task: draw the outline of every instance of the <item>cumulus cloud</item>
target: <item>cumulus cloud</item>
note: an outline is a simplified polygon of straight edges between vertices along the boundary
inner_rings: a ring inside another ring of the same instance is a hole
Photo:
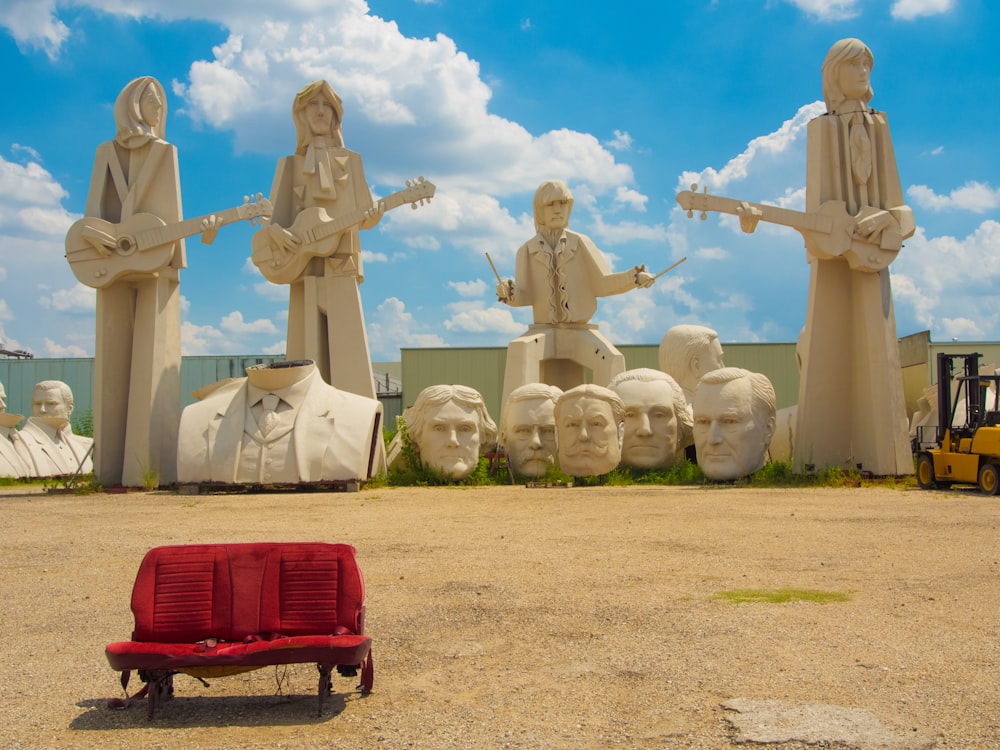
[[[94,289],[78,283],[68,289],[55,290],[51,294],[39,296],[38,301],[42,307],[62,312],[78,312],[93,313],[96,309],[96,294]]]
[[[761,170],[761,163],[784,153],[794,145],[798,146],[803,152],[807,126],[809,121],[825,112],[825,105],[821,100],[802,106],[792,118],[782,123],[781,127],[770,133],[752,139],[744,151],[729,161],[720,169],[709,167],[699,172],[686,171],[682,174],[678,182],[679,189],[686,190],[693,184],[715,191],[724,189],[732,183],[745,180],[752,170]],[[804,160],[800,160],[799,170],[804,173]]]
[[[52,59],[56,59],[62,45],[69,35],[69,28],[55,16],[55,0],[6,0],[0,7],[0,25],[8,29],[21,49],[41,49]]]
[[[975,321],[980,336],[995,331],[1000,317],[1000,303],[995,290],[1000,287],[1000,223],[987,219],[965,238],[950,236],[928,237],[922,227],[908,240],[892,267],[892,282],[897,305],[897,317],[909,315],[923,327],[946,337],[971,335],[963,323],[962,319]]]
[[[890,10],[892,18],[899,20],[912,20],[916,18],[944,14],[954,9],[955,4],[954,0],[894,0]]]
[[[964,210],[976,213],[983,213],[996,209],[1000,204],[1000,189],[993,188],[986,184],[976,181],[969,181],[962,186],[953,190],[948,195],[940,195],[928,186],[922,185],[912,185],[907,190],[907,195],[915,205],[931,211],[956,210]]]
[[[447,285],[456,291],[460,297],[471,298],[482,298],[487,292],[487,283],[481,279],[477,279],[470,281],[449,281]]]
[[[260,334],[276,334],[278,331],[272,321],[267,319],[260,319],[253,321],[245,321],[240,311],[232,311],[221,319],[220,324],[221,329],[232,335],[237,336]]]
[[[522,334],[525,326],[514,319],[510,309],[504,306],[495,305],[488,307],[481,301],[452,303],[448,307],[452,315],[444,321],[445,328],[450,331],[472,333],[491,333],[502,334],[503,340]]]
[[[420,331],[420,326],[401,300],[396,297],[388,297],[377,307],[375,317],[367,325],[370,345],[373,358],[394,360],[398,358],[400,347],[439,347],[446,346],[444,339],[437,334]]]
[[[793,5],[808,15],[822,21],[840,21],[847,20],[857,17],[860,13],[859,0],[787,0]]]
[[[48,357],[57,358],[67,358],[84,357],[88,356],[88,352],[82,347],[74,344],[62,345],[46,337],[44,339],[45,353]]]

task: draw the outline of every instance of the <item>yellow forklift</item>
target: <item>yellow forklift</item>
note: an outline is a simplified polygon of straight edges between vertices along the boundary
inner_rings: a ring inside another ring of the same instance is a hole
[[[982,493],[993,496],[1000,491],[1000,387],[1000,375],[979,375],[979,354],[937,354],[938,383],[938,422],[934,441],[924,443],[922,434],[915,439],[916,473],[919,486],[924,489],[947,487],[954,483],[976,484]],[[965,403],[964,424],[956,424],[958,406]],[[954,364],[957,360],[962,363],[963,373],[955,378]],[[957,383],[953,398],[953,382]]]

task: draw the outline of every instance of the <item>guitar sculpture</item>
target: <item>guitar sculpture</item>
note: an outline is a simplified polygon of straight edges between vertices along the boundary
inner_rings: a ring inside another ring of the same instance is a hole
[[[868,206],[863,207],[854,217],[850,215],[843,201],[831,200],[824,202],[816,212],[809,213],[711,195],[706,192],[697,192],[697,185],[692,185],[692,191],[681,191],[675,198],[692,218],[695,211],[700,211],[702,220],[706,218],[705,211],[717,211],[739,217],[741,229],[747,233],[752,233],[760,220],[794,228],[803,235],[808,249],[824,260],[844,256],[852,270],[876,272],[886,269],[899,252],[903,240],[898,221],[886,210]],[[882,234],[877,241],[866,240],[865,236],[877,237],[880,229]]]
[[[214,237],[214,231],[203,226],[202,222],[214,216],[218,219],[216,227],[242,220],[248,220],[254,224],[271,215],[272,205],[258,193],[253,199],[246,197],[243,204],[215,214],[208,214],[168,225],[154,214],[138,213],[117,224],[94,217],[83,217],[70,227],[65,240],[66,256],[76,277],[81,283],[94,288],[101,288],[128,274],[153,274],[165,268],[172,258],[174,242],[205,231],[203,242],[210,243]]]
[[[269,281],[281,284],[294,282],[314,257],[326,257],[334,255],[342,232],[364,221],[369,211],[359,210],[335,220],[331,218],[323,207],[311,207],[300,211],[288,231],[296,238],[290,248],[276,241],[266,225],[253,235],[251,259]],[[407,188],[392,194],[383,200],[385,211],[409,203],[415,210],[419,204],[431,201],[436,189],[434,184],[421,177],[414,181],[409,181]]]

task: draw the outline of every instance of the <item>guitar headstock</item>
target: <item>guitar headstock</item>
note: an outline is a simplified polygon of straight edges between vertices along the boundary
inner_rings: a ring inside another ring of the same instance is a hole
[[[263,198],[262,193],[259,192],[254,195],[244,196],[244,204],[238,208],[238,214],[240,219],[247,220],[252,224],[257,224],[262,223],[264,219],[269,218],[272,214],[273,208],[271,202],[267,199]]]
[[[683,191],[677,194],[676,199],[682,208],[686,209],[688,218],[693,218],[695,209],[700,211],[700,220],[707,220],[707,201],[703,199],[707,194],[707,187],[703,188],[701,193],[698,192],[698,185],[692,182],[690,191]]]
[[[436,191],[436,186],[422,176],[412,180],[406,180],[407,187],[404,193],[407,202],[411,203],[411,208],[415,210],[419,206],[430,202]]]

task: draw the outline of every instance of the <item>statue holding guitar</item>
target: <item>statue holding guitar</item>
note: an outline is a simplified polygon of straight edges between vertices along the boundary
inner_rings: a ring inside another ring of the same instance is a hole
[[[805,212],[710,195],[694,186],[677,194],[677,201],[688,213],[716,211],[738,216],[742,231],[752,233],[760,220],[791,227],[803,235],[810,265],[809,293],[805,322],[797,347],[801,357],[800,385],[792,448],[793,464],[797,470],[822,467],[857,468],[880,476],[913,474],[889,269],[906,239],[916,231],[912,211],[905,204],[886,115],[867,106],[873,95],[870,80],[874,59],[867,45],[852,37],[833,44],[821,67],[826,112],[808,124]]]
[[[405,189],[374,201],[365,176],[361,155],[345,147],[342,129],[344,110],[342,101],[329,83],[321,79],[306,85],[296,94],[291,108],[296,137],[295,152],[278,160],[270,195],[273,211],[270,219],[253,234],[251,260],[268,281],[289,286],[289,300],[286,357],[291,360],[313,360],[323,379],[338,389],[375,399],[376,394],[359,285],[364,281],[360,233],[376,226],[387,211],[408,204],[414,208],[431,200],[436,186],[422,177],[407,183]]]

